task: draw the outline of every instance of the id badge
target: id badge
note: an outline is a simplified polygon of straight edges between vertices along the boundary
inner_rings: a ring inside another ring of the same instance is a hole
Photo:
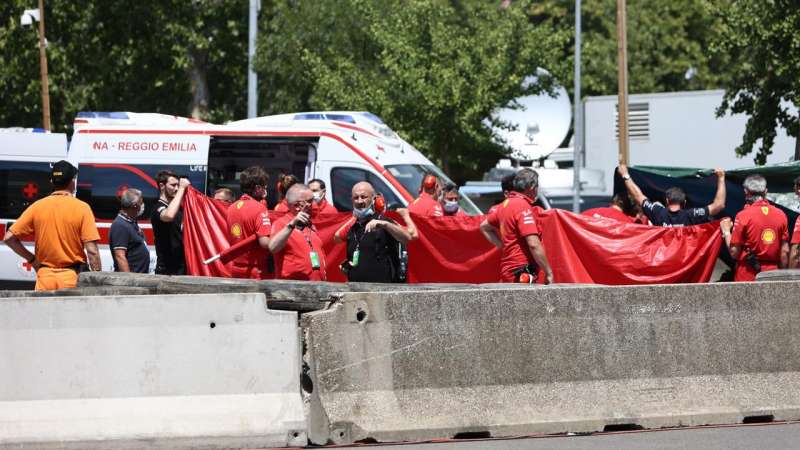
[[[319,258],[317,252],[313,251],[309,253],[312,269],[319,269],[320,267],[320,263]]]
[[[358,266],[359,262],[360,251],[359,250],[355,250],[353,254],[353,256],[351,264],[354,267]]]

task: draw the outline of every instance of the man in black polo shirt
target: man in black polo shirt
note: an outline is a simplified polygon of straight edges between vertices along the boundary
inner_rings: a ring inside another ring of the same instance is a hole
[[[349,281],[390,283],[399,281],[400,270],[399,243],[406,244],[412,239],[412,232],[386,217],[376,212],[374,208],[375,190],[369,182],[358,182],[352,189],[353,218],[335,233],[334,238],[337,242],[347,241],[347,259],[341,266]],[[342,237],[346,231],[346,237]]]
[[[114,262],[114,271],[122,272],[149,273],[150,255],[145,242],[144,237],[136,219],[144,213],[144,205],[141,191],[137,189],[127,189],[120,198],[121,210],[111,226],[109,236],[109,244]]]
[[[631,178],[625,164],[620,163],[618,170],[630,195],[637,204],[641,206],[644,213],[653,225],[670,227],[694,225],[710,222],[712,216],[716,216],[724,209],[726,200],[725,175],[724,170],[720,168],[714,169],[717,177],[717,189],[714,199],[711,204],[698,208],[685,208],[686,202],[686,194],[681,188],[675,187],[669,188],[665,193],[667,205],[665,206],[658,202],[653,202],[649,200]]]
[[[184,194],[190,183],[187,178],[180,178],[174,172],[165,170],[158,173],[156,179],[160,192],[160,196],[151,216],[151,220],[154,236],[157,258],[155,274],[184,275],[186,271],[184,255],[182,224],[183,215],[181,208],[181,204]]]

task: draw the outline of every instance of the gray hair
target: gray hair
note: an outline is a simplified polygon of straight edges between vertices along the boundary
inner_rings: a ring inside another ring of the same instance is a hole
[[[289,205],[295,204],[299,199],[300,194],[305,191],[310,191],[310,188],[304,184],[296,183],[289,187],[285,195],[285,199]]]
[[[513,183],[514,191],[522,193],[530,189],[538,187],[538,176],[537,172],[529,168],[525,168],[517,172],[514,178]]]
[[[129,188],[123,192],[120,198],[121,209],[127,209],[132,208],[137,205],[142,196],[142,192],[140,190],[133,188]]]
[[[767,181],[763,176],[758,174],[748,176],[744,181],[743,184],[745,191],[754,197],[764,197],[767,191]]]

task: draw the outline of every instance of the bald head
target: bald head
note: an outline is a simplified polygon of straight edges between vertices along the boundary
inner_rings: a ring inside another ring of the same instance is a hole
[[[309,212],[313,195],[311,191],[307,185],[298,183],[290,186],[286,192],[285,198],[290,209],[296,213],[300,211],[304,211]]]
[[[372,204],[375,194],[374,187],[369,183],[365,181],[354,184],[352,190],[352,201],[354,209],[363,209],[368,207]]]

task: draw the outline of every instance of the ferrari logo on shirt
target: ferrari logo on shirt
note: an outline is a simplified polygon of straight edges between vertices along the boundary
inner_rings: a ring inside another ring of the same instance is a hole
[[[244,201],[241,200],[237,202],[236,207],[237,209],[241,209],[244,205]]]
[[[507,207],[508,203],[509,203],[509,199],[505,199],[507,200],[504,200],[503,205],[504,208]]]
[[[523,211],[522,212],[522,220],[524,224],[534,224],[534,218],[531,210],[525,210]]]
[[[769,213],[769,208],[767,206],[763,206],[761,207],[761,211],[764,215],[768,215]]]
[[[242,231],[240,225],[237,223],[231,227],[231,234],[232,236],[237,238],[241,236]]]
[[[767,228],[762,233],[761,237],[762,241],[768,244],[774,242],[776,238],[776,234],[774,230]],[[765,209],[767,208],[763,208],[761,209]]]

